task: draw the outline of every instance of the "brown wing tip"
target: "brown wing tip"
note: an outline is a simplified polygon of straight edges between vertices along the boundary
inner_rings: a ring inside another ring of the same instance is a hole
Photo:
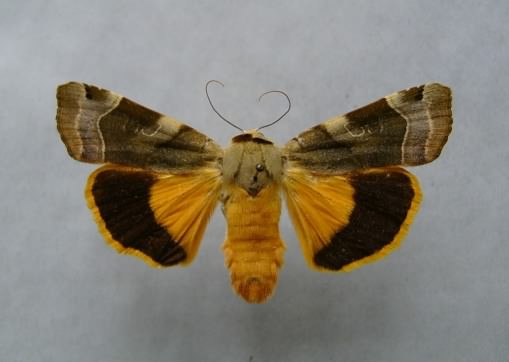
[[[428,110],[430,118],[430,134],[425,149],[425,158],[428,163],[438,158],[442,150],[445,145],[452,130],[453,117],[452,116],[452,90],[447,86],[440,83],[431,83],[424,86],[424,100],[428,105]]]
[[[75,81],[70,81],[66,83],[63,83],[57,86],[57,94],[63,90],[64,90],[67,88],[72,88],[81,87],[84,83],[79,82]]]
[[[56,97],[57,99],[57,106],[56,117],[57,129],[63,142],[66,146],[68,154],[73,158],[80,161],[83,151],[83,146],[81,140],[77,131],[76,120],[79,114],[80,105],[79,104],[80,84],[76,82],[68,82],[57,87]]]
[[[103,144],[97,124],[97,120],[104,114],[112,109],[114,109],[122,97],[112,92],[88,84],[71,81],[67,83],[59,85],[56,92],[57,104],[56,118],[57,128],[70,156],[75,159],[80,161],[96,163],[103,162]]]
[[[432,82],[424,84],[427,90],[437,90],[444,91],[450,93],[451,93],[451,88],[448,86],[442,83],[434,81],[435,82]]]
[[[423,86],[423,92],[427,102],[431,104],[442,103],[447,106],[448,109],[451,110],[452,100],[452,92],[451,88],[445,85],[440,83],[435,82],[433,83],[428,83]]]

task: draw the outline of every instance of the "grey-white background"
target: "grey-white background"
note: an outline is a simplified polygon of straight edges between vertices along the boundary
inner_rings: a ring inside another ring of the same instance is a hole
[[[0,1],[0,152],[1,158],[0,361],[507,361],[509,353],[509,279],[508,164],[509,5],[507,1],[190,1],[12,1]],[[212,113],[202,88],[208,79],[221,79],[226,85],[211,90],[218,109],[247,129],[272,120],[285,108],[284,98],[272,95],[258,105],[256,97],[266,90],[285,89],[294,103],[290,115],[264,133],[281,145],[302,130],[397,90],[435,80],[450,85],[454,91],[454,129],[442,155],[436,162],[411,170],[420,177],[425,198],[420,211],[402,248],[382,261],[348,274],[321,274],[307,269],[286,212],[280,226],[288,248],[276,295],[265,305],[248,305],[232,294],[220,249],[226,225],[218,209],[210,223],[196,261],[189,268],[151,269],[135,258],[121,256],[103,243],[84,201],[83,188],[88,174],[96,167],[71,160],[55,129],[55,85],[74,79],[103,86],[185,122],[224,144],[237,132]]]

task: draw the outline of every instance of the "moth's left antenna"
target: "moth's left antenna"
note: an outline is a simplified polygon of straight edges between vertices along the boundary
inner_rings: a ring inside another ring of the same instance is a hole
[[[224,87],[224,85],[222,82],[215,80],[209,80],[206,84],[205,89],[206,95],[209,103],[212,108],[217,115],[223,120],[232,126],[236,128],[242,132],[244,132],[244,130],[231,122],[224,117],[214,106],[210,98],[208,91],[208,87],[210,83],[217,83]]]

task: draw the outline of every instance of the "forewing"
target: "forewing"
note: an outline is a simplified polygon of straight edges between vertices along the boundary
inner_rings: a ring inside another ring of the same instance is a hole
[[[302,133],[286,144],[283,152],[292,166],[303,168],[323,174],[338,174],[358,169],[396,165],[414,166],[430,162],[437,158],[446,142],[452,126],[451,99],[451,92],[449,88],[437,83],[431,83],[394,93],[366,106],[341,116],[333,118]]]
[[[70,155],[80,161],[95,163],[113,163],[156,170],[178,172],[212,165],[216,165],[222,151],[216,143],[196,130],[173,119],[144,107],[120,95],[104,89],[82,83],[70,82],[57,88],[57,127]]]
[[[404,169],[396,167],[362,170],[344,175],[317,175],[298,168],[288,169],[283,180],[283,187],[291,219],[296,229],[305,258],[311,267],[321,271],[350,271],[367,263],[382,258],[399,246],[418,208],[421,198],[420,190],[416,178]]]
[[[151,266],[158,267],[172,266],[178,264],[185,265],[191,262],[195,256],[208,221],[217,203],[221,184],[220,173],[215,167],[184,174],[154,173],[128,167],[109,165],[97,169],[89,178],[86,189],[86,198],[101,232],[109,244],[119,252],[140,257]]]

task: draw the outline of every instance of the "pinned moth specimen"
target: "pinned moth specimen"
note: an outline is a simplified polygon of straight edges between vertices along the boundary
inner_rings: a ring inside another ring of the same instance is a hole
[[[397,92],[344,115],[332,118],[299,134],[280,148],[260,132],[261,128],[240,132],[225,149],[202,133],[172,118],[149,109],[111,91],[83,83],[71,82],[57,87],[57,128],[70,156],[82,162],[105,164],[90,175],[86,187],[86,199],[102,234],[110,245],[121,253],[137,256],[153,267],[165,267],[190,264],[196,255],[208,221],[218,202],[222,203],[227,229],[223,250],[233,289],[249,303],[263,303],[274,291],[285,248],[278,228],[283,194],[306,261],[311,268],[320,271],[349,271],[387,255],[399,246],[419,206],[421,194],[417,179],[402,167],[429,163],[439,156],[452,128],[451,93],[449,88],[435,82]]]

